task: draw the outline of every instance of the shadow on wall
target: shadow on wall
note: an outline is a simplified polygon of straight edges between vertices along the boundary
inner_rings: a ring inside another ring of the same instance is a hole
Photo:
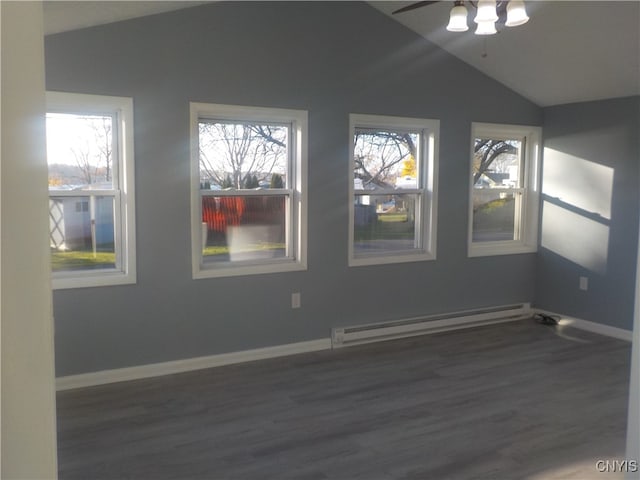
[[[613,187],[614,169],[585,159],[576,157],[550,148],[544,148],[544,162],[541,246],[574,263],[590,271],[604,275],[607,270]]]

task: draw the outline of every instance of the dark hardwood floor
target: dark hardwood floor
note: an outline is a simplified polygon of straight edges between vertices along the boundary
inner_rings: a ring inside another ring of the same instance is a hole
[[[62,392],[58,394],[58,434],[60,479],[450,479],[588,479],[623,478],[597,472],[596,460],[624,459],[631,344],[565,327],[560,337],[554,329],[529,320],[328,351],[306,354],[142,380]]]

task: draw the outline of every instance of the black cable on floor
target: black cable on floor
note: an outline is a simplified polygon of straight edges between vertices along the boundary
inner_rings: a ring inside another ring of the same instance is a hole
[[[534,320],[538,323],[543,325],[552,326],[558,325],[558,321],[561,320],[559,316],[543,314],[539,313],[534,315]]]

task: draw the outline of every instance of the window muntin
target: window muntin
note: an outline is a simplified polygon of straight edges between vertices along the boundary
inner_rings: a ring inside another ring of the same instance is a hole
[[[304,229],[306,222],[302,214],[305,207],[304,183],[306,166],[303,160],[306,156],[306,112],[286,110],[202,104],[192,104],[192,132],[197,133],[193,139],[192,174],[197,191],[193,194],[192,231],[193,265],[195,278],[261,273],[302,269],[305,263]]]
[[[536,250],[537,222],[537,174],[539,166],[538,156],[540,132],[539,127],[527,127],[474,123],[472,136],[469,252],[471,256],[530,252]]]
[[[351,115],[351,188],[349,265],[364,265],[401,262],[431,259],[435,257],[435,181],[438,122],[434,120],[409,119],[396,117],[361,115]]]
[[[125,98],[48,92],[46,121],[47,137],[47,156],[49,175],[49,224],[53,279],[53,288],[70,288],[135,283],[135,243],[133,193],[132,100]]]

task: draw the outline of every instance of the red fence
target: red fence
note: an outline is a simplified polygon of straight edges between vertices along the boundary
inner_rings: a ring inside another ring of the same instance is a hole
[[[273,224],[282,225],[284,221],[285,196],[231,196],[219,197],[207,196],[202,198],[202,221],[207,224],[208,231],[224,233],[228,226]]]

